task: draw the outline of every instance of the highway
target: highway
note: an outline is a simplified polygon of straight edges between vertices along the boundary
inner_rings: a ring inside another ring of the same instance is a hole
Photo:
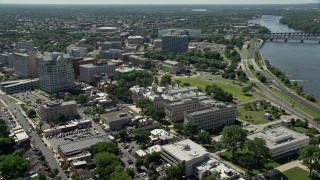
[[[30,133],[29,135],[31,139],[31,143],[42,152],[45,157],[45,158],[48,163],[49,167],[54,168],[58,168],[59,172],[57,176],[60,176],[62,180],[67,180],[68,178],[67,176],[58,163],[54,156],[52,152],[45,144],[42,140],[40,136],[34,133]],[[19,102],[5,94],[0,94],[0,98],[6,103],[6,107],[15,117],[15,118],[20,124],[27,133],[31,126],[26,118],[21,111],[22,111],[19,104],[16,104]]]
[[[269,79],[273,86],[280,90],[283,93],[290,97],[294,100],[310,109],[315,112],[320,114],[320,107],[316,105],[302,97],[297,94],[292,90],[288,88],[284,85],[279,80],[267,67],[265,63],[264,59],[261,54],[262,69],[256,64],[255,57],[255,52],[259,51],[257,47],[258,45],[255,38],[253,38],[253,40],[251,42],[251,50],[250,54],[251,58],[251,62],[255,70],[256,71],[261,73]]]
[[[253,74],[250,70],[249,67],[248,62],[251,61],[252,63],[252,59],[250,57],[246,57],[245,49],[243,47],[241,55],[242,59],[241,62],[241,66],[243,70],[246,74],[250,81],[256,84],[258,88],[262,91],[262,95],[267,99],[279,107],[283,108],[283,109],[301,119],[305,119],[309,120],[309,124],[310,123],[316,127],[317,123],[313,121],[313,117],[294,107],[291,104],[284,100],[273,92],[273,91],[269,89],[269,87],[259,81]],[[255,55],[251,51],[250,56]]]

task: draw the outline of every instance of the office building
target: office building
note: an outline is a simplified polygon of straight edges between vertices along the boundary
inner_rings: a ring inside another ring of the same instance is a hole
[[[133,117],[131,114],[125,111],[114,111],[116,112],[112,112],[100,115],[101,120],[112,130],[120,129],[124,127],[126,125],[130,124]]]
[[[119,59],[119,58],[124,51],[125,50],[113,49],[108,49],[110,50],[103,51],[102,54],[103,57],[109,59]]]
[[[35,89],[39,86],[39,79],[37,78],[35,79],[27,79],[21,80],[9,81],[1,82],[0,85],[1,90],[7,94],[19,93],[20,92],[27,91],[31,91]]]
[[[99,62],[94,63],[96,64],[88,64],[80,65],[80,74],[79,79],[84,82],[88,84],[91,84],[95,82],[94,77],[94,75],[100,74],[102,73],[115,74],[115,64],[111,63],[106,63],[106,64]]]
[[[90,57],[85,57],[87,58],[73,58],[73,64],[74,72],[76,77],[80,75],[80,67],[78,66],[82,65],[87,64],[92,64],[96,62],[96,60],[95,59]]]
[[[25,78],[37,78],[38,76],[38,69],[39,65],[36,52],[34,51],[30,52],[24,53],[13,53],[13,64],[14,72],[17,76]]]
[[[128,44],[131,45],[140,45],[144,44],[144,38],[141,36],[129,36],[127,39]]]
[[[101,43],[101,50],[103,51],[111,49],[113,49],[113,46],[111,42],[110,41],[106,41],[106,42]]]
[[[179,121],[183,121],[184,119],[184,112],[192,110],[196,110],[202,107],[203,107],[199,102],[197,99],[184,99],[179,101],[168,103],[167,102],[164,106],[164,108],[166,115],[166,120],[174,122]]]
[[[150,60],[150,59],[139,56],[134,55],[130,55],[128,56],[128,60],[133,66],[137,66],[142,68],[147,69],[151,68],[154,63]]]
[[[16,42],[15,46],[17,50],[18,49],[24,49],[28,51],[35,51],[34,46],[34,44],[32,40],[28,41],[22,41]]]
[[[172,165],[182,164],[185,177],[186,176],[190,176],[194,174],[194,166],[205,161],[209,158],[209,154],[206,149],[194,142],[189,139],[187,139],[172,144],[168,144],[163,146],[161,146],[161,150],[160,154],[163,159],[168,163]]]
[[[77,105],[76,101],[69,101],[67,102],[61,102],[63,103],[57,102],[50,102],[45,104],[41,106],[37,109],[37,113],[41,120],[44,121],[53,121],[55,117],[59,114],[63,114],[66,118],[72,118],[78,115],[77,110]]]
[[[197,40],[201,39],[201,29],[186,29],[174,28],[172,29],[166,29],[158,30],[158,38],[160,38],[169,33],[169,34],[176,33],[183,35],[187,35],[189,38],[193,39],[197,39]]]
[[[167,34],[162,37],[162,51],[169,52],[179,53],[180,52],[186,52],[188,51],[189,41],[189,37],[186,35],[179,35],[171,34]]]
[[[184,74],[189,72],[189,68],[181,63],[176,61],[168,60],[161,62],[159,60],[157,67],[159,68],[157,69],[163,70],[169,72],[173,74]]]
[[[300,133],[294,131],[281,126],[277,126],[269,129],[266,129],[260,132],[253,134],[249,135],[247,138],[252,140],[255,138],[260,138],[265,140],[266,142],[266,146],[270,149],[272,156],[273,159],[277,159],[280,158],[297,153],[298,153],[301,148],[308,145],[309,143],[309,137]]]
[[[83,57],[81,58],[87,57],[88,51],[87,47],[83,47],[74,45],[75,44],[72,44],[67,47],[67,52],[70,56],[75,57]]]
[[[50,54],[44,55],[40,58],[39,65],[39,86],[41,89],[50,93],[64,91],[74,88],[75,80],[73,65],[70,55],[66,54],[58,53],[52,53]]]
[[[161,51],[162,47],[162,39],[155,39],[153,42],[154,48],[156,49],[160,49]]]
[[[234,123],[236,119],[237,110],[236,106],[227,105],[223,103],[216,103],[210,107],[206,107],[199,109],[185,112],[184,117],[184,123],[193,122],[198,125],[199,128],[204,130],[208,130],[224,126],[225,125],[229,125],[234,124]]]

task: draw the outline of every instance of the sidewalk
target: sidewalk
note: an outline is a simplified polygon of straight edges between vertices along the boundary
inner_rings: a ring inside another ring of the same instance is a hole
[[[276,168],[278,170],[281,172],[283,172],[287,170],[291,169],[295,167],[298,167],[304,170],[309,172],[309,169],[298,160],[294,161],[293,161],[289,163],[283,165]]]

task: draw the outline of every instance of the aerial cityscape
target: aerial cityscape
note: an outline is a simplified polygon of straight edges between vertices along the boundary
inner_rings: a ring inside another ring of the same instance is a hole
[[[68,1],[56,0],[0,0],[0,180],[320,180],[320,1],[316,0],[269,0],[230,0],[222,1],[210,0],[160,1],[120,0],[116,2],[72,0]]]

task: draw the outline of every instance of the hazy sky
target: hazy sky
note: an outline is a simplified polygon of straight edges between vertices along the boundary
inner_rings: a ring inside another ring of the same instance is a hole
[[[320,3],[320,0],[0,0],[0,3],[8,3],[13,4],[11,3],[20,4],[286,4],[307,3]]]

